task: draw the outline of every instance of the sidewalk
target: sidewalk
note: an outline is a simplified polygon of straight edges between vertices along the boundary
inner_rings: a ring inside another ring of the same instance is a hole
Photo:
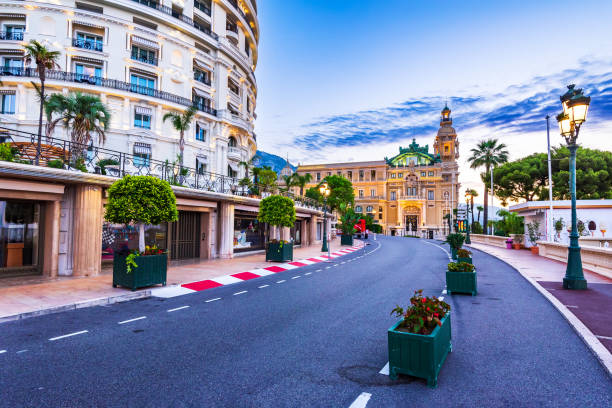
[[[94,277],[69,277],[47,278],[42,277],[10,278],[0,280],[0,321],[65,310],[124,301],[151,296],[152,288],[144,288],[133,292],[128,289],[112,287],[112,269],[104,269],[101,275]],[[265,254],[259,254],[236,257],[232,259],[219,259],[193,262],[189,264],[168,267],[167,285],[170,286],[210,279],[222,276],[275,265],[265,261]],[[294,259],[298,260],[322,255],[320,244],[294,250]],[[341,249],[340,239],[333,239],[330,246],[331,253]]]
[[[584,276],[588,283],[588,290],[564,290],[562,284],[566,269],[566,263],[553,260],[533,254],[526,250],[513,250],[477,243],[466,246],[488,253],[506,262],[515,268],[537,288],[564,316],[612,374],[612,313],[612,279],[597,274],[584,269]]]

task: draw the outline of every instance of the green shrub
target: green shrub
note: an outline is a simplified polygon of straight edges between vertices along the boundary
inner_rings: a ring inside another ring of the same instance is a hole
[[[340,218],[341,225],[340,226],[343,235],[352,235],[355,231],[354,227],[359,221],[360,217],[349,207]]]
[[[437,326],[441,326],[441,321],[450,310],[450,306],[446,303],[434,296],[430,297],[422,297],[422,290],[418,290],[410,300],[410,306],[405,309],[398,305],[392,310],[391,314],[397,317],[404,318],[398,328],[403,328],[412,333],[427,335],[431,333]]]
[[[483,232],[483,228],[481,224],[477,221],[475,221],[472,225],[472,233],[477,234],[482,234]]]
[[[462,262],[456,263],[457,262],[452,262],[448,264],[448,271],[453,272],[474,272],[475,268],[474,265],[466,262]]]
[[[60,159],[54,159],[47,162],[47,167],[59,169],[64,169],[64,161]]]
[[[447,235],[445,243],[449,244],[450,247],[455,249],[456,250],[460,249],[462,246],[464,242],[465,238],[463,234],[457,233],[452,233]]]
[[[18,157],[19,151],[18,149],[14,147],[9,143],[3,143],[1,144],[0,145],[0,161],[15,162]]]
[[[82,157],[77,159],[70,164],[70,168],[71,167],[82,172],[86,173],[88,172],[83,158]]]
[[[296,216],[294,201],[290,198],[278,195],[272,195],[261,200],[258,215],[258,220],[273,226],[286,227],[294,227]]]
[[[100,168],[101,172],[102,175],[106,175],[106,166],[112,166],[119,165],[119,161],[114,159],[106,158],[108,159],[103,159],[99,160],[96,164]]]
[[[469,258],[472,254],[471,252],[465,249],[458,249],[457,252],[457,256],[460,258]]]

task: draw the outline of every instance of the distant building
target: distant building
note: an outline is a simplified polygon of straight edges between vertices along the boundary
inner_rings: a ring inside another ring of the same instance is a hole
[[[406,148],[400,147],[397,155],[377,161],[304,165],[298,167],[298,175],[310,173],[313,179],[307,188],[315,186],[327,176],[334,174],[345,177],[352,182],[355,192],[355,211],[362,214],[369,214],[382,226],[385,233],[391,235],[404,235],[411,232],[424,236],[433,237],[448,231],[444,216],[451,213],[457,205],[460,185],[458,181],[459,170],[457,160],[459,156],[457,134],[452,125],[451,111],[446,105],[441,114],[440,128],[435,138],[433,153],[429,153],[429,147],[417,144],[415,140]]]

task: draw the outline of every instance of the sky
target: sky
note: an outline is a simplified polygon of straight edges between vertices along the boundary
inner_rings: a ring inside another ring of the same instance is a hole
[[[567,1],[563,0],[462,1],[392,0],[365,1],[311,0],[258,0],[258,13],[261,30],[258,65],[256,71],[258,86],[256,133],[260,150],[286,157],[294,164],[305,164],[383,159],[397,154],[399,146],[407,146],[414,137],[419,144],[432,146],[439,124],[440,111],[448,100],[460,144],[460,180],[463,188],[483,189],[478,171],[470,169],[466,159],[477,142],[486,138],[496,138],[507,145],[511,160],[546,150],[546,114],[551,116],[551,142],[554,147],[562,142],[554,116],[561,110],[559,99],[567,84],[574,83],[592,97],[588,121],[582,128],[579,141],[585,147],[612,150],[612,0]]]

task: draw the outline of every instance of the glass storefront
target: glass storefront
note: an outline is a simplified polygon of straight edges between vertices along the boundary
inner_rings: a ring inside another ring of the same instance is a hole
[[[290,234],[291,240],[292,240],[294,245],[301,245],[302,233],[302,221],[298,219],[290,230]]]
[[[0,276],[15,273],[39,273],[40,221],[41,205],[35,202],[17,201],[0,201]]]
[[[234,252],[242,252],[265,249],[265,224],[259,222],[257,219],[255,214],[241,214],[236,212],[234,219],[234,231],[233,248]]]
[[[129,250],[138,249],[139,236],[138,235],[138,227],[133,225],[115,224],[104,222],[102,236],[102,259],[113,259],[113,254],[118,251],[123,252]],[[150,246],[155,245],[159,248],[165,251],[167,250],[167,224],[158,225],[145,225],[145,244]]]

